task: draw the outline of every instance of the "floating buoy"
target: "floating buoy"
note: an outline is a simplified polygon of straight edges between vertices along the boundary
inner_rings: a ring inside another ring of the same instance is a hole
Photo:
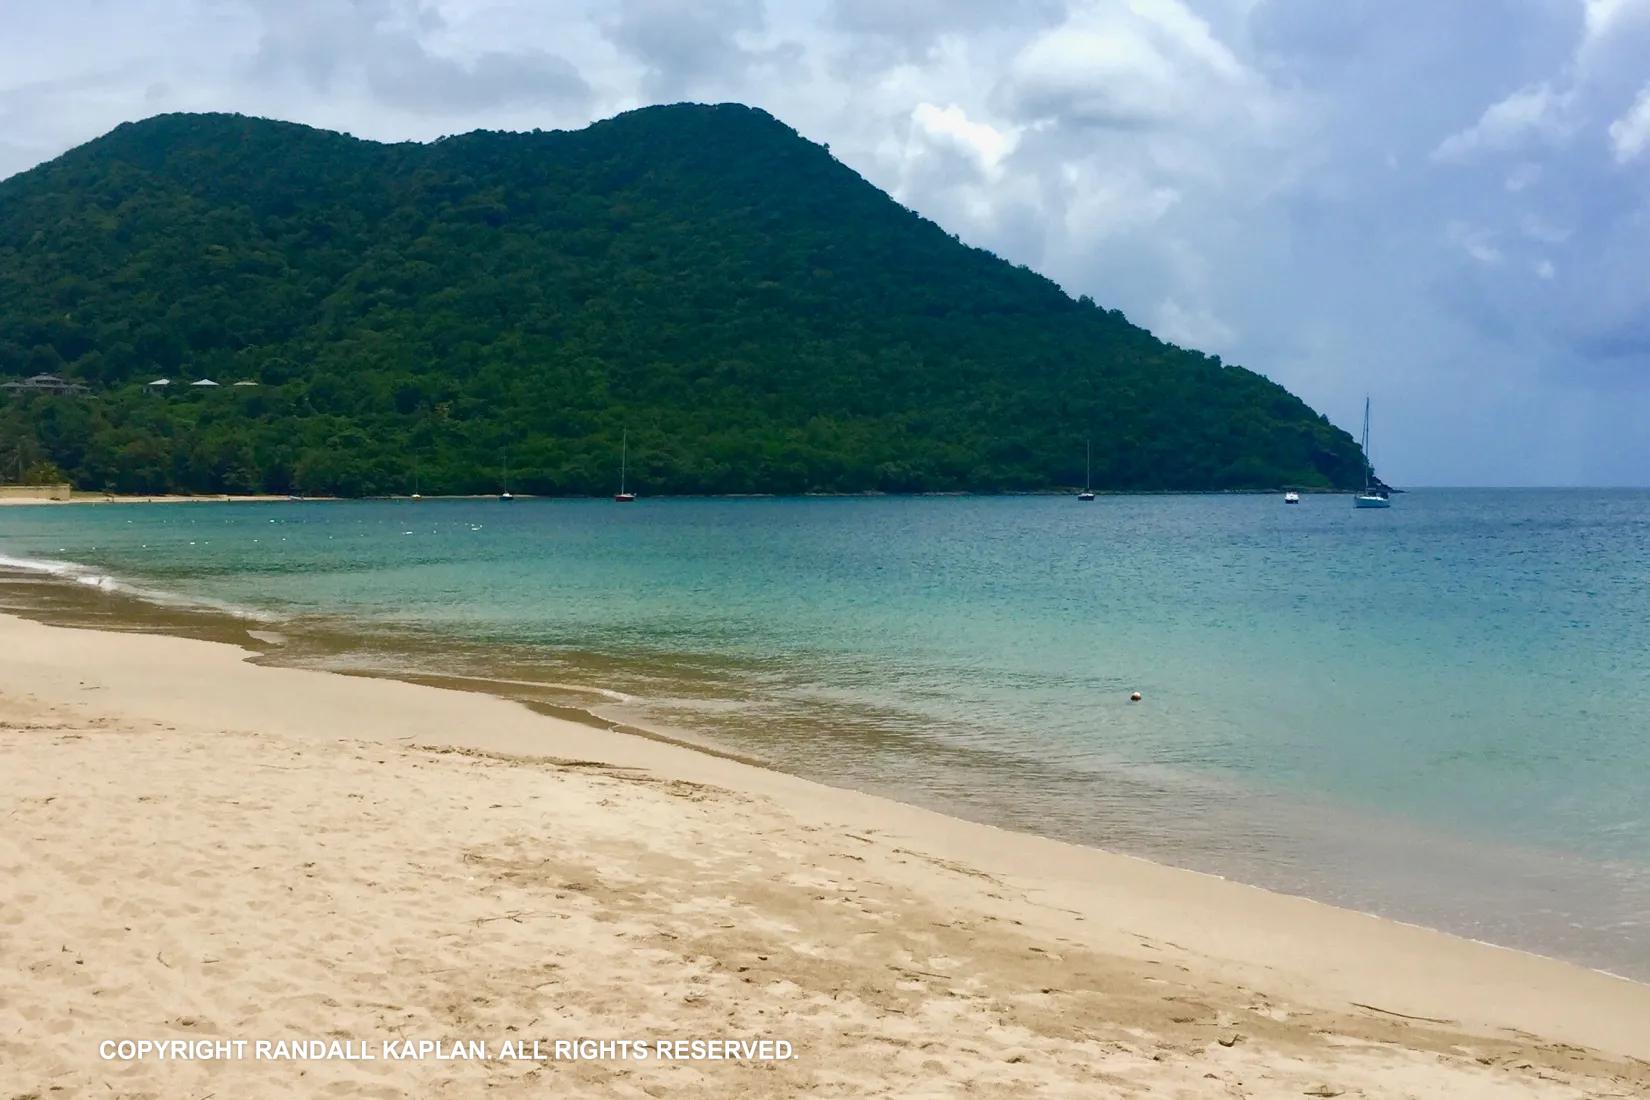
[[[1131,702],[1137,702],[1141,701],[1142,697],[1141,693],[1139,691],[1131,692],[1130,699]]]

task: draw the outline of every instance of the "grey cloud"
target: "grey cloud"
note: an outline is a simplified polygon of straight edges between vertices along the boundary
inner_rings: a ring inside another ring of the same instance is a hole
[[[44,159],[48,151],[41,148],[4,142],[0,142],[0,180],[34,166]]]
[[[410,40],[379,51],[366,62],[367,83],[381,98],[414,110],[437,113],[478,110],[493,106],[539,103],[582,104],[590,98],[591,88],[568,60],[539,50],[483,53],[467,63],[432,55]]]
[[[133,81],[131,66],[117,66],[109,70],[22,84],[0,90],[0,132],[8,135],[0,144],[0,179],[26,169],[40,161],[93,138],[122,121],[154,113],[154,101],[143,96],[135,108],[127,105],[125,90]],[[55,124],[49,129],[41,124],[48,119]]]
[[[832,27],[854,38],[854,52],[869,50],[886,64],[923,55],[945,36],[965,36],[991,30],[1036,31],[1057,24],[1066,14],[1066,4],[1058,0],[909,0],[900,3],[887,0],[830,0],[827,19]]]
[[[994,103],[1021,122],[1066,126],[1135,129],[1159,125],[1176,117],[1183,103],[1172,65],[1150,44],[1135,36],[1114,32],[1107,34],[1073,31],[1054,31],[1027,45],[995,92]]]
[[[353,3],[252,0],[264,26],[253,65],[264,76],[294,73],[321,92],[341,81],[362,77],[369,92],[386,104],[413,112],[447,114],[523,104],[546,103],[581,106],[590,100],[591,88],[569,61],[541,49],[489,50],[464,59],[433,52],[424,39],[446,25],[436,8],[419,0],[357,0]]]
[[[1472,217],[1507,262],[1452,286],[1442,299],[1483,338],[1517,340],[1509,354],[1535,360],[1535,374],[1572,391],[1595,388],[1617,395],[1633,389],[1650,401],[1650,289],[1642,275],[1643,257],[1650,252],[1643,166],[1621,164],[1611,127],[1641,87],[1645,74],[1642,59],[1650,48],[1650,3],[1615,5],[1618,16],[1607,26],[1582,20],[1578,5],[1570,34],[1560,42],[1561,55],[1540,78],[1492,101],[1471,125],[1454,133],[1438,146],[1435,203],[1452,217]]]
[[[609,39],[645,66],[644,88],[650,98],[669,99],[690,96],[695,87],[737,82],[762,54],[739,45],[739,34],[758,31],[765,25],[765,10],[761,0],[621,0],[605,27]]]
[[[1255,63],[1279,82],[1293,84],[1333,113],[1345,114],[1345,124],[1324,136],[1343,154],[1361,149],[1379,154],[1423,155],[1475,122],[1491,103],[1548,78],[1569,61],[1580,27],[1579,4],[1533,4],[1525,0],[1480,0],[1471,4],[1438,3],[1434,0],[1341,0],[1260,0],[1249,14],[1245,27],[1256,49]]]
[[[1112,76],[1095,74],[1073,78],[1060,74],[1035,73],[1006,87],[995,101],[1020,120],[1066,127],[1092,127],[1104,129],[1144,130],[1169,122],[1179,113],[1175,104],[1139,76],[1123,73]]]

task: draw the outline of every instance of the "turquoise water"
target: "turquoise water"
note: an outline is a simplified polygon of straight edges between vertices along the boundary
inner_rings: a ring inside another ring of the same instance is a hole
[[[701,733],[784,768],[994,822],[1115,848],[1650,978],[1650,491],[1430,491],[1402,495],[1390,511],[1354,511],[1346,497],[1308,497],[1297,507],[1266,496],[1121,497],[1084,505],[1064,497],[566,501],[456,501],[14,507],[0,510],[0,553],[15,561],[80,563],[83,580],[234,607],[295,638],[309,629],[348,629],[358,640],[325,663],[471,673],[549,685],[550,696],[620,718]]]

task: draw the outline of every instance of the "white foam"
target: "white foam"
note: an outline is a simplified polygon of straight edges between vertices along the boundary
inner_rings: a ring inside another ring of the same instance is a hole
[[[64,560],[18,557],[0,553],[0,568],[44,575],[69,581],[109,593],[116,593],[161,606],[210,611],[252,621],[275,622],[280,617],[267,612],[205,597],[192,597],[179,593],[132,584],[121,580],[90,565]]]
[[[112,580],[107,575],[98,573],[90,567],[74,562],[46,559],[20,558],[0,553],[0,568],[5,568],[78,580],[87,583],[99,580]]]
[[[285,646],[288,642],[286,635],[279,632],[253,629],[247,630],[248,636],[268,644]]]

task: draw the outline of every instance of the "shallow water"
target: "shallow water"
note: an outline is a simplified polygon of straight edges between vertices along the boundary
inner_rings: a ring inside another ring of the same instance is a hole
[[[89,593],[122,591],[244,612],[296,662],[464,674],[544,686],[514,690],[632,721],[693,731],[784,768],[990,821],[1114,848],[1641,976],[1650,969],[1650,491],[1428,491],[1402,495],[1390,511],[1354,511],[1346,497],[1181,496],[1104,498],[1090,505],[1059,497],[594,501],[453,501],[11,507],[0,511],[0,552],[17,563],[64,562]]]

